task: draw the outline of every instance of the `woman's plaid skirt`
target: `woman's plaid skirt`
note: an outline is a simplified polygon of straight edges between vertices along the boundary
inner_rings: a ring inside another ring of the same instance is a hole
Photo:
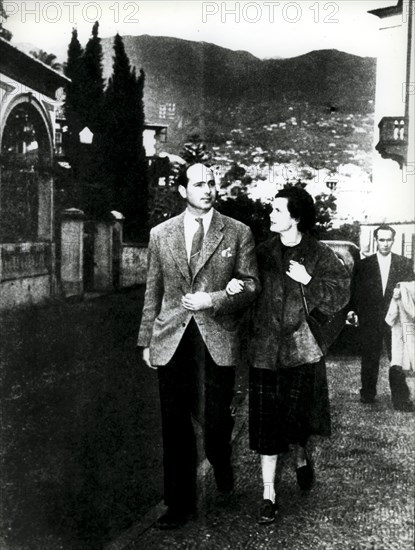
[[[296,367],[272,370],[250,367],[249,400],[249,426],[250,448],[262,454],[271,455],[287,452],[290,444],[299,444],[304,447],[312,434],[326,436],[330,435],[330,414],[325,363],[323,358],[319,363],[303,365]]]

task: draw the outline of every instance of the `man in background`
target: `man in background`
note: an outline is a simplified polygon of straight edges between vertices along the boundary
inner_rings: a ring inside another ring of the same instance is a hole
[[[377,253],[364,259],[358,263],[352,283],[351,307],[357,315],[361,340],[361,380],[360,399],[362,403],[371,403],[375,402],[379,369],[379,364],[384,343],[389,359],[391,358],[391,327],[385,323],[385,318],[392,299],[399,299],[399,290],[395,288],[399,282],[415,280],[415,276],[410,260],[391,252],[394,242],[395,230],[387,225],[381,225],[374,231],[377,247]],[[413,410],[412,402],[394,403],[395,409],[406,411]],[[394,378],[394,365],[390,371],[390,381]]]

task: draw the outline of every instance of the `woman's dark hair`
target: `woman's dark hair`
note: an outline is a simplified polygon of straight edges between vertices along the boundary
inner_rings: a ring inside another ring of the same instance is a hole
[[[299,221],[298,226],[298,230],[303,233],[311,231],[315,225],[316,221],[316,213],[314,201],[310,194],[302,188],[292,186],[294,187],[285,188],[281,190],[276,194],[275,198],[287,198],[287,208],[292,218],[293,218]]]

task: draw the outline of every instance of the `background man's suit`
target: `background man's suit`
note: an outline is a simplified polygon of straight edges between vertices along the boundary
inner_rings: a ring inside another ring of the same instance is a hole
[[[384,339],[388,354],[390,354],[391,342],[391,334],[390,327],[386,324],[385,319],[393,294],[393,290],[398,282],[414,280],[415,277],[410,259],[392,253],[391,263],[385,291],[383,292],[380,268],[376,254],[362,260],[358,263],[352,286],[352,308],[358,313],[361,341],[361,355],[362,359],[361,370],[361,378],[362,386],[360,392],[363,399],[369,401],[373,400],[376,395],[376,390],[379,368],[379,364]]]
[[[195,502],[196,459],[194,435],[189,410],[195,411],[194,403],[189,403],[189,395],[195,396],[195,403],[200,402],[200,381],[204,380],[204,404],[203,419],[206,454],[214,469],[230,463],[230,440],[233,424],[230,409],[233,393],[234,371],[239,349],[238,326],[242,311],[256,296],[259,286],[252,234],[248,227],[215,211],[204,239],[200,260],[193,277],[190,273],[185,245],[184,213],[159,225],[151,231],[149,247],[149,260],[146,293],[138,341],[139,346],[150,347],[150,363],[158,367],[163,428],[165,501],[168,506],[185,509]],[[181,301],[183,296],[198,291],[209,293],[212,301],[212,308],[193,312],[184,308]],[[244,291],[231,297],[225,292],[226,285],[233,277],[244,281]]]

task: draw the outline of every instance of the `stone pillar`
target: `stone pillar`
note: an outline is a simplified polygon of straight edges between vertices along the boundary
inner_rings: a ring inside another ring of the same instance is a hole
[[[51,241],[52,239],[53,195],[53,178],[40,177],[38,183],[38,198],[39,202],[38,209],[38,239],[45,240]]]
[[[83,251],[84,213],[80,210],[73,208],[65,210],[62,214],[61,227],[61,263],[60,270],[62,290],[65,297],[82,297],[84,291],[83,278]]]
[[[113,230],[113,282],[114,288],[120,288],[121,284],[122,254],[123,254],[123,230],[124,216],[120,213],[116,211],[110,211],[114,219]]]
[[[103,221],[96,223],[94,241],[94,290],[99,291],[110,291],[114,289],[113,278],[113,241],[114,221]]]

